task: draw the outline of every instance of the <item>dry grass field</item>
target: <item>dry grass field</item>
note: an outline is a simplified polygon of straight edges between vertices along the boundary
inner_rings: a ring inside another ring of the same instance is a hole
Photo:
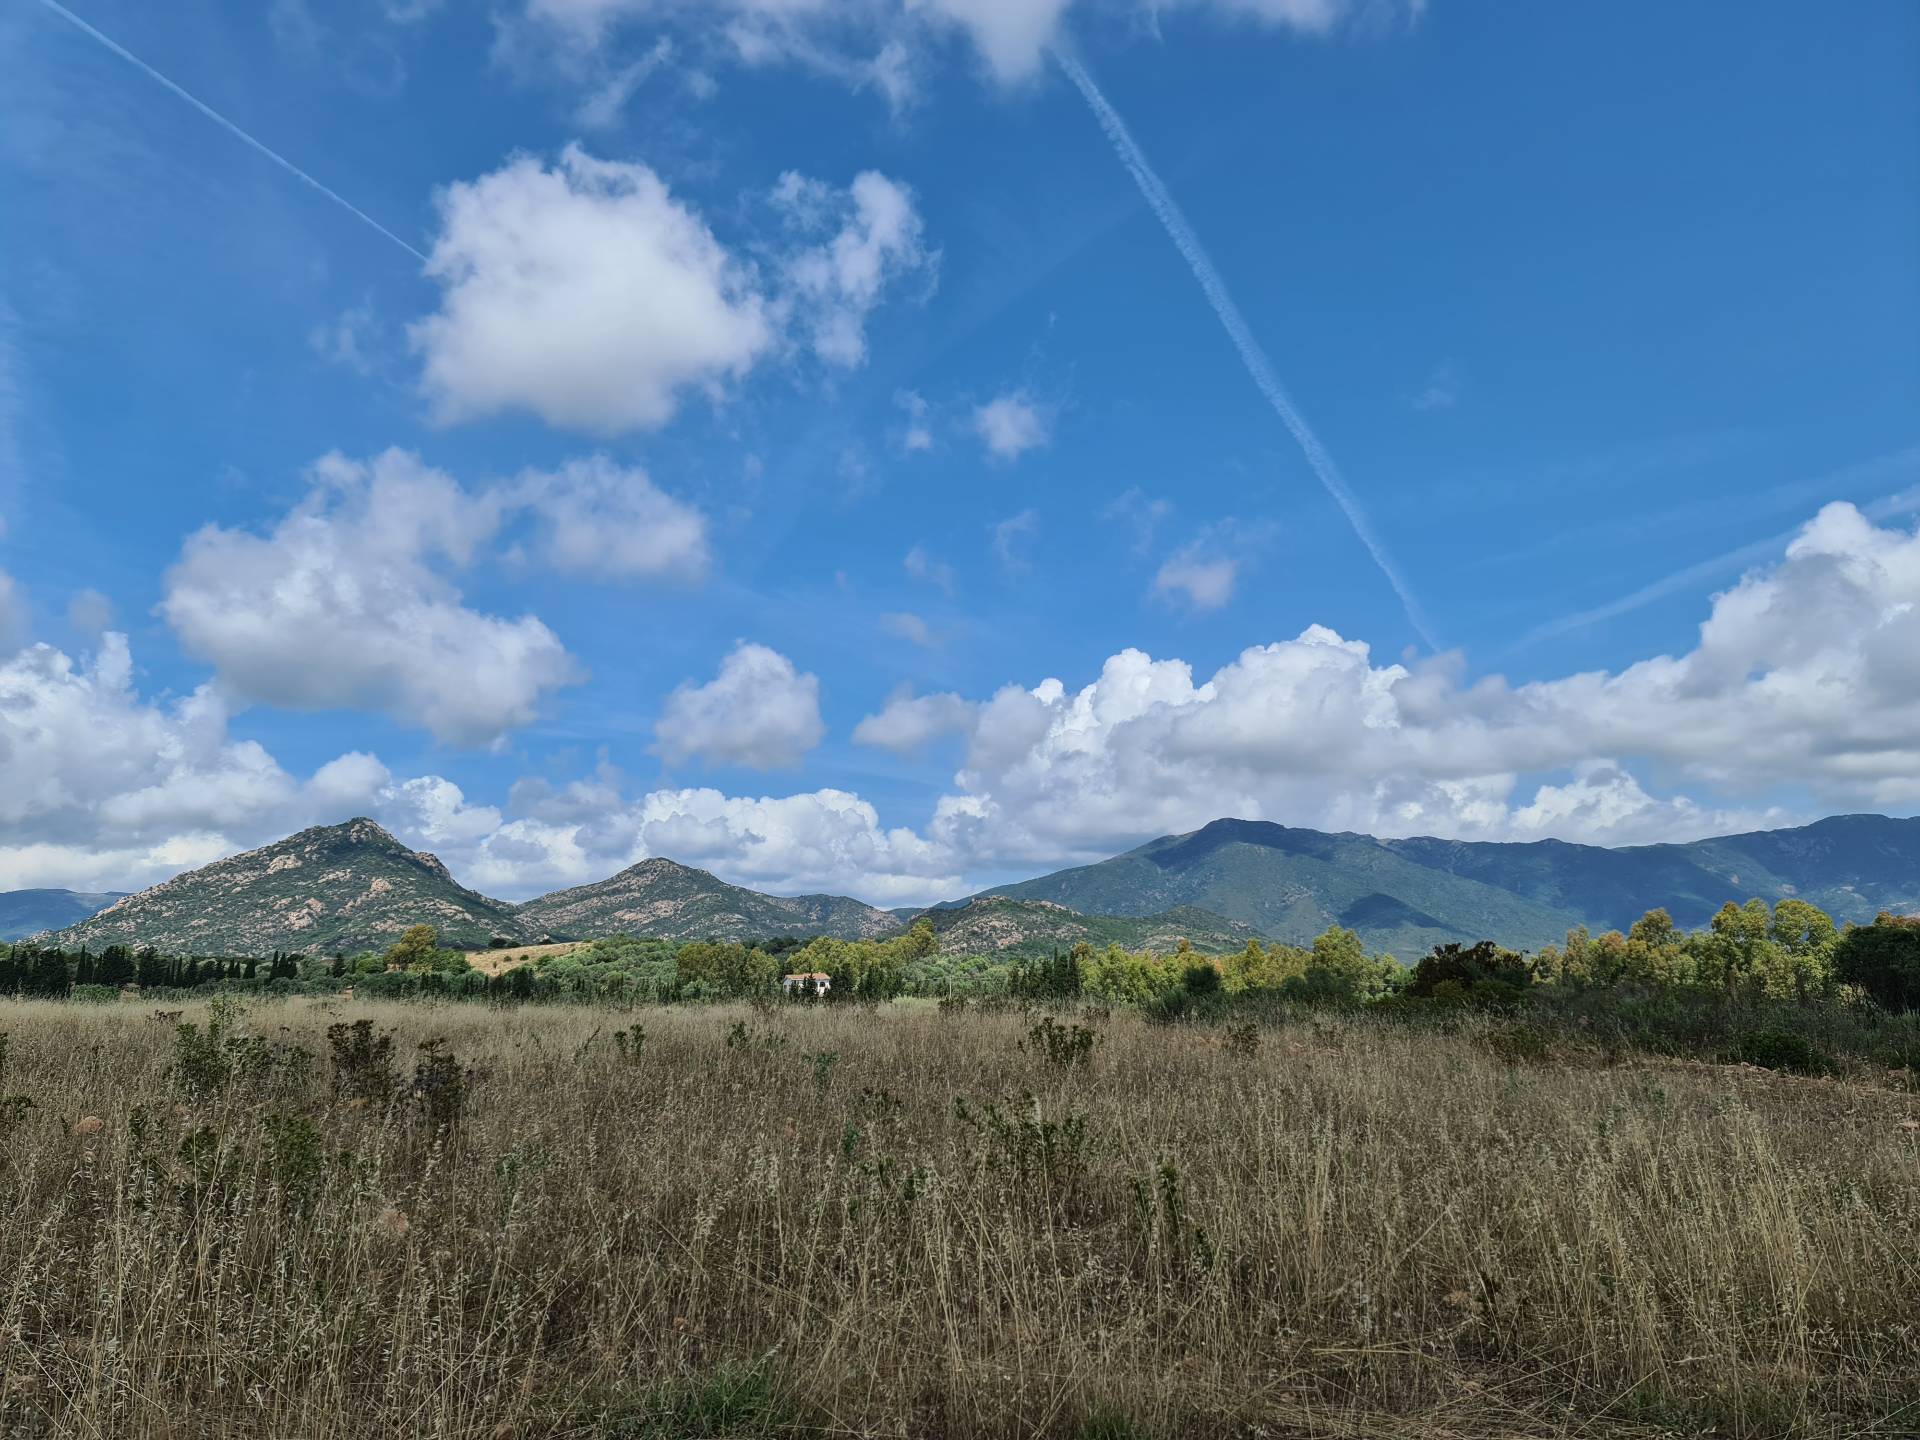
[[[1566,1056],[1512,1068],[1469,1026],[1452,1036],[1329,1018],[1261,1032],[1147,1026],[1138,1016],[812,1007],[499,1010],[303,1000],[256,1005],[211,1042],[144,1008],[0,1002],[0,1434],[10,1437],[654,1437],[710,1435],[1141,1437],[1888,1436],[1920,1431],[1920,1107],[1912,1094],[1724,1068]]]

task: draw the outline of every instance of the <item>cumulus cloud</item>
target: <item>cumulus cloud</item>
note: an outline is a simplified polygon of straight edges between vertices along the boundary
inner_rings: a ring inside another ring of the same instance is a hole
[[[973,418],[973,427],[991,459],[1002,462],[1011,462],[1027,451],[1049,443],[1051,431],[1050,420],[1025,392],[1011,392],[976,408]]]
[[[955,781],[921,829],[885,828],[865,799],[832,788],[772,798],[666,787],[628,799],[608,772],[566,787],[525,782],[505,810],[473,802],[442,776],[395,777],[373,756],[346,754],[303,781],[228,730],[227,700],[212,686],[165,707],[138,698],[124,639],[110,634],[90,661],[36,645],[0,665],[0,884],[118,884],[157,877],[308,822],[366,811],[442,854],[467,883],[514,897],[601,877],[645,855],[666,855],[766,889],[832,889],[886,903],[926,902],[998,877],[1083,861],[1227,814],[1380,834],[1637,843],[1792,822],[1816,810],[1920,811],[1920,532],[1875,525],[1851,505],[1833,504],[1803,527],[1778,559],[1715,597],[1693,647],[1623,667],[1513,684],[1497,676],[1471,680],[1457,655],[1412,666],[1378,662],[1366,644],[1321,627],[1247,650],[1204,677],[1184,661],[1124,649],[1077,689],[1057,679],[1004,687],[981,702],[900,692],[855,731],[859,741],[907,753],[945,733],[965,742]],[[794,759],[820,739],[817,683],[765,646],[741,646],[711,684],[677,691],[662,722],[661,750],[752,763]]]
[[[779,233],[752,239],[765,264],[752,263],[720,241],[701,216],[644,164],[599,160],[574,143],[550,166],[524,154],[476,180],[452,184],[439,196],[440,228],[427,269],[441,289],[438,311],[409,327],[410,342],[423,358],[423,386],[438,420],[451,423],[514,410],[532,413],[554,426],[609,435],[664,426],[690,393],[719,397],[770,356],[804,348],[826,364],[849,369],[866,360],[866,325],[888,289],[910,274],[930,275],[937,263],[908,187],[875,171],[861,172],[845,190],[789,171],[771,194]]]
[[[215,666],[223,686],[237,696],[298,709],[362,708],[380,710],[452,744],[486,744],[532,719],[543,694],[576,678],[575,666],[556,636],[536,617],[501,618],[467,608],[445,573],[467,567],[501,522],[501,498],[469,495],[449,476],[396,449],[364,464],[333,454],[314,466],[309,496],[265,535],[210,525],[190,538],[169,574],[159,609],[190,654]]]
[[[134,692],[132,659],[124,635],[107,634],[94,656],[80,662],[46,644],[33,645],[0,665],[0,889],[69,885],[83,888],[141,882],[226,853],[231,837],[289,814],[300,788],[261,746],[229,737],[227,705],[215,689],[205,686],[167,708],[146,703]]]
[[[800,672],[788,658],[764,645],[742,642],[725,658],[715,679],[703,685],[683,684],[669,696],[654,730],[658,751],[670,765],[697,757],[711,764],[767,770],[796,766],[824,738],[825,728],[819,712],[819,683],[816,675]]]
[[[1199,611],[1218,609],[1230,601],[1238,571],[1238,560],[1225,556],[1209,556],[1196,545],[1191,544],[1178,550],[1164,562],[1156,573],[1152,589],[1157,596],[1183,599],[1192,610]]]
[[[875,171],[861,172],[844,193],[791,171],[783,175],[774,192],[774,202],[796,229],[809,234],[831,229],[831,236],[799,246],[783,260],[784,283],[799,322],[815,354],[827,363],[843,367],[858,366],[866,357],[865,325],[886,288],[906,274],[930,268],[935,262],[923,243],[923,225],[908,188]]]
[[[976,707],[958,695],[950,693],[916,696],[907,688],[895,693],[878,713],[864,717],[854,729],[853,738],[858,743],[888,750],[903,756],[916,754],[937,739],[970,729]]]
[[[745,374],[774,345],[773,327],[753,276],[651,169],[641,164],[598,160],[571,144],[552,168],[524,154],[476,181],[451,184],[439,197],[441,224],[427,272],[442,288],[439,311],[411,327],[411,341],[425,359],[423,383],[440,419],[451,422],[508,410],[528,411],[554,425],[607,434],[665,424],[688,389],[714,391]]]
[[[712,564],[706,520],[700,511],[658,489],[643,469],[618,465],[603,455],[566,463],[555,471],[526,471],[512,490],[513,497],[536,517],[542,559],[569,575],[591,578],[700,580]]]
[[[980,710],[956,792],[943,800],[930,834],[954,846],[1003,857],[1088,855],[1147,833],[1186,829],[1223,813],[1387,834],[1430,833],[1467,838],[1563,838],[1606,843],[1693,836],[1777,819],[1780,794],[1799,794],[1821,808],[1920,808],[1920,740],[1910,719],[1920,698],[1920,535],[1875,526],[1850,505],[1833,504],[1802,529],[1776,567],[1752,573],[1716,599],[1693,650],[1624,667],[1513,686],[1497,675],[1469,684],[1458,656],[1411,667],[1375,663],[1367,645],[1315,625],[1294,639],[1251,648],[1201,682],[1186,663],[1124,650],[1077,692],[1055,680],[1002,690]],[[1681,795],[1656,799],[1639,775],[1660,776]]]
[[[1251,551],[1269,538],[1272,528],[1264,525],[1245,526],[1230,518],[1204,528],[1195,538],[1175,550],[1158,568],[1151,589],[1154,596],[1181,603],[1194,612],[1217,610],[1230,601],[1240,574]]]

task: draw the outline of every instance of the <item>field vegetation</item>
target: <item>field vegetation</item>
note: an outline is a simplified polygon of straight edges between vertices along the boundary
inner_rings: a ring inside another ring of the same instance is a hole
[[[1140,1010],[1081,1002],[523,1006],[218,997],[209,1007],[0,1003],[0,1433],[23,1436],[656,1437],[692,1435],[1059,1436],[1893,1436],[1913,1433],[1920,1398],[1914,1236],[1920,1232],[1920,1104],[1895,1072],[1861,1071],[1844,1082],[1615,1052],[1572,1033],[1517,1042],[1511,1016],[1456,1006],[1443,1024],[1275,1005],[1213,1023],[1156,1023]]]

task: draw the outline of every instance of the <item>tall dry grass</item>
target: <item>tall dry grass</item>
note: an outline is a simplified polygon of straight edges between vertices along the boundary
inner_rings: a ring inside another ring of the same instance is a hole
[[[901,1006],[875,1015],[830,1007],[510,1011],[298,1001],[256,1006],[240,1024],[283,1058],[207,1096],[182,1092],[174,1029],[145,1008],[0,1003],[0,1434],[26,1436],[518,1437],[794,1433],[909,1436],[1890,1435],[1920,1430],[1920,1179],[1911,1096],[1731,1069],[1571,1062],[1510,1068],[1477,1041],[1332,1020],[1252,1036],[1147,1026],[1131,1015],[1061,1017],[1051,1062],[1033,1016]],[[423,1040],[444,1040],[435,1103],[335,1095],[324,1029],[360,1017],[396,1034],[396,1064],[409,1081]],[[1075,1063],[1072,1024],[1098,1032],[1090,1058]]]

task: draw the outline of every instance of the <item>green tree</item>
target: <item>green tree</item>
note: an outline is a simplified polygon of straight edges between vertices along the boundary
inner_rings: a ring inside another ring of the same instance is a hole
[[[1898,917],[1883,911],[1871,926],[1849,925],[1834,947],[1834,967],[1837,978],[1864,991],[1870,998],[1891,1011],[1920,1010],[1920,916]]]
[[[134,983],[137,978],[137,969],[134,955],[129,946],[116,944],[107,947],[100,957],[95,970],[95,981],[99,984],[119,987]]]
[[[46,949],[38,951],[31,973],[26,977],[28,985],[23,985],[23,990],[31,986],[30,993],[46,998],[64,999],[71,989],[72,979],[64,956],[58,949]]]
[[[1772,913],[1766,901],[1755,898],[1743,906],[1728,902],[1713,916],[1707,932],[1690,937],[1700,982],[1731,992],[1746,986],[1759,985],[1763,976],[1777,967],[1777,947],[1772,937]]]
[[[417,924],[406,929],[395,944],[386,951],[383,958],[386,968],[407,970],[424,961],[439,948],[439,938],[435,927],[425,924]]]

